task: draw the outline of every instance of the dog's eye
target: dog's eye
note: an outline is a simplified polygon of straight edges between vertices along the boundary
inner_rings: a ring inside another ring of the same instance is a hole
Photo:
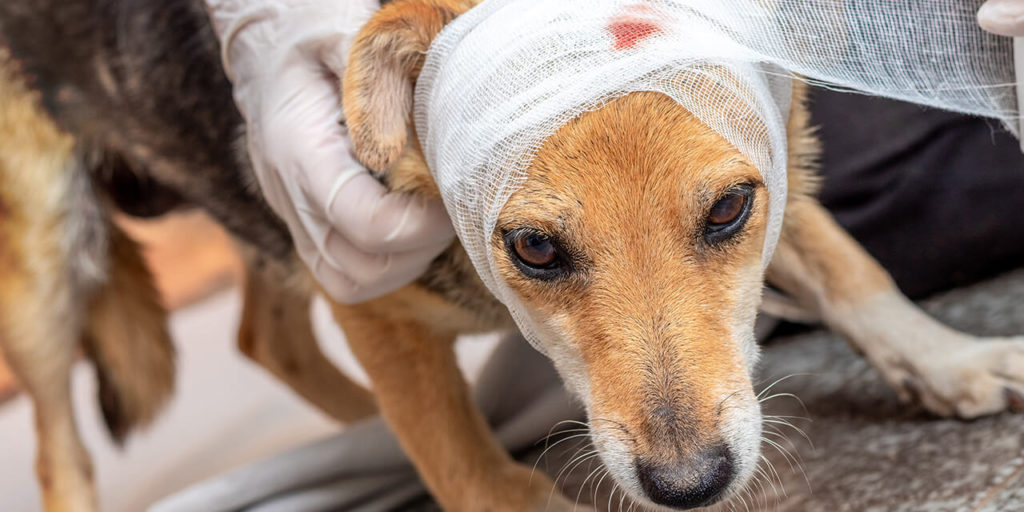
[[[529,277],[540,279],[552,279],[564,273],[562,252],[556,243],[550,236],[531,230],[524,229],[510,232],[504,236],[507,250],[518,268]]]
[[[551,241],[547,236],[536,234],[526,234],[515,239],[513,245],[516,256],[524,263],[532,267],[541,268],[546,268],[553,264],[557,258],[557,253],[554,246]]]
[[[736,220],[742,212],[746,201],[746,197],[740,194],[734,193],[730,193],[715,203],[710,212],[708,218],[708,226],[721,226],[729,224]]]
[[[749,216],[751,208],[753,187],[749,185],[740,185],[731,189],[716,202],[709,211],[705,225],[705,238],[710,242],[718,242],[729,238],[740,230]]]

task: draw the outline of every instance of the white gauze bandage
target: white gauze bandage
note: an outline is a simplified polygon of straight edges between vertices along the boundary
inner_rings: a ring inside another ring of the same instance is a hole
[[[545,353],[527,312],[499,276],[489,247],[500,209],[525,178],[525,171],[544,140],[568,121],[632,91],[654,91],[668,95],[735,146],[760,170],[769,194],[769,220],[762,261],[767,266],[780,234],[786,195],[786,129],[794,77],[952,110],[996,118],[1015,132],[1017,112],[1011,39],[984,33],[976,24],[977,0],[486,0],[448,25],[432,43],[416,87],[415,123],[424,153],[460,239],[486,286],[507,306],[529,341]]]

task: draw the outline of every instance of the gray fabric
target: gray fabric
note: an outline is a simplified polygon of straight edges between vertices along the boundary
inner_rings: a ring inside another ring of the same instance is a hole
[[[150,508],[150,512],[223,512],[234,511],[267,512],[309,512],[329,510],[380,511],[391,510],[426,493],[411,465],[383,420],[374,418],[352,426],[344,432],[189,488],[162,500]],[[549,360],[535,351],[519,336],[509,336],[499,344],[489,359],[474,390],[474,398],[490,422],[503,446],[514,452],[531,448],[561,419],[583,419],[582,409],[565,391]]]

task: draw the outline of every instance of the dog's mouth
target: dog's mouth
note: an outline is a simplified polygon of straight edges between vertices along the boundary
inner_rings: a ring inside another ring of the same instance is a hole
[[[652,444],[631,436],[628,430],[621,425],[605,426],[598,422],[592,425],[591,437],[600,458],[615,484],[628,499],[656,510],[686,510],[710,506],[727,500],[741,493],[755,472],[760,455],[761,420],[759,410],[753,413],[742,411],[727,420],[722,432],[714,441],[700,442],[678,439],[671,443]]]

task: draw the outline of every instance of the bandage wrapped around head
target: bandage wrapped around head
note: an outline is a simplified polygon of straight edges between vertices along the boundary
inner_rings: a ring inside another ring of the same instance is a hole
[[[982,0],[488,0],[453,21],[433,42],[417,84],[415,122],[421,145],[460,239],[485,284],[508,307],[531,343],[538,344],[521,305],[501,280],[488,247],[502,207],[525,178],[525,171],[544,140],[568,121],[615,98],[637,91],[654,91],[668,95],[735,146],[759,169],[769,192],[769,221],[762,262],[767,266],[780,233],[786,194],[786,129],[793,77],[952,110],[996,118],[1014,132],[1017,113],[1011,40],[983,32],[976,26],[975,13]]]

